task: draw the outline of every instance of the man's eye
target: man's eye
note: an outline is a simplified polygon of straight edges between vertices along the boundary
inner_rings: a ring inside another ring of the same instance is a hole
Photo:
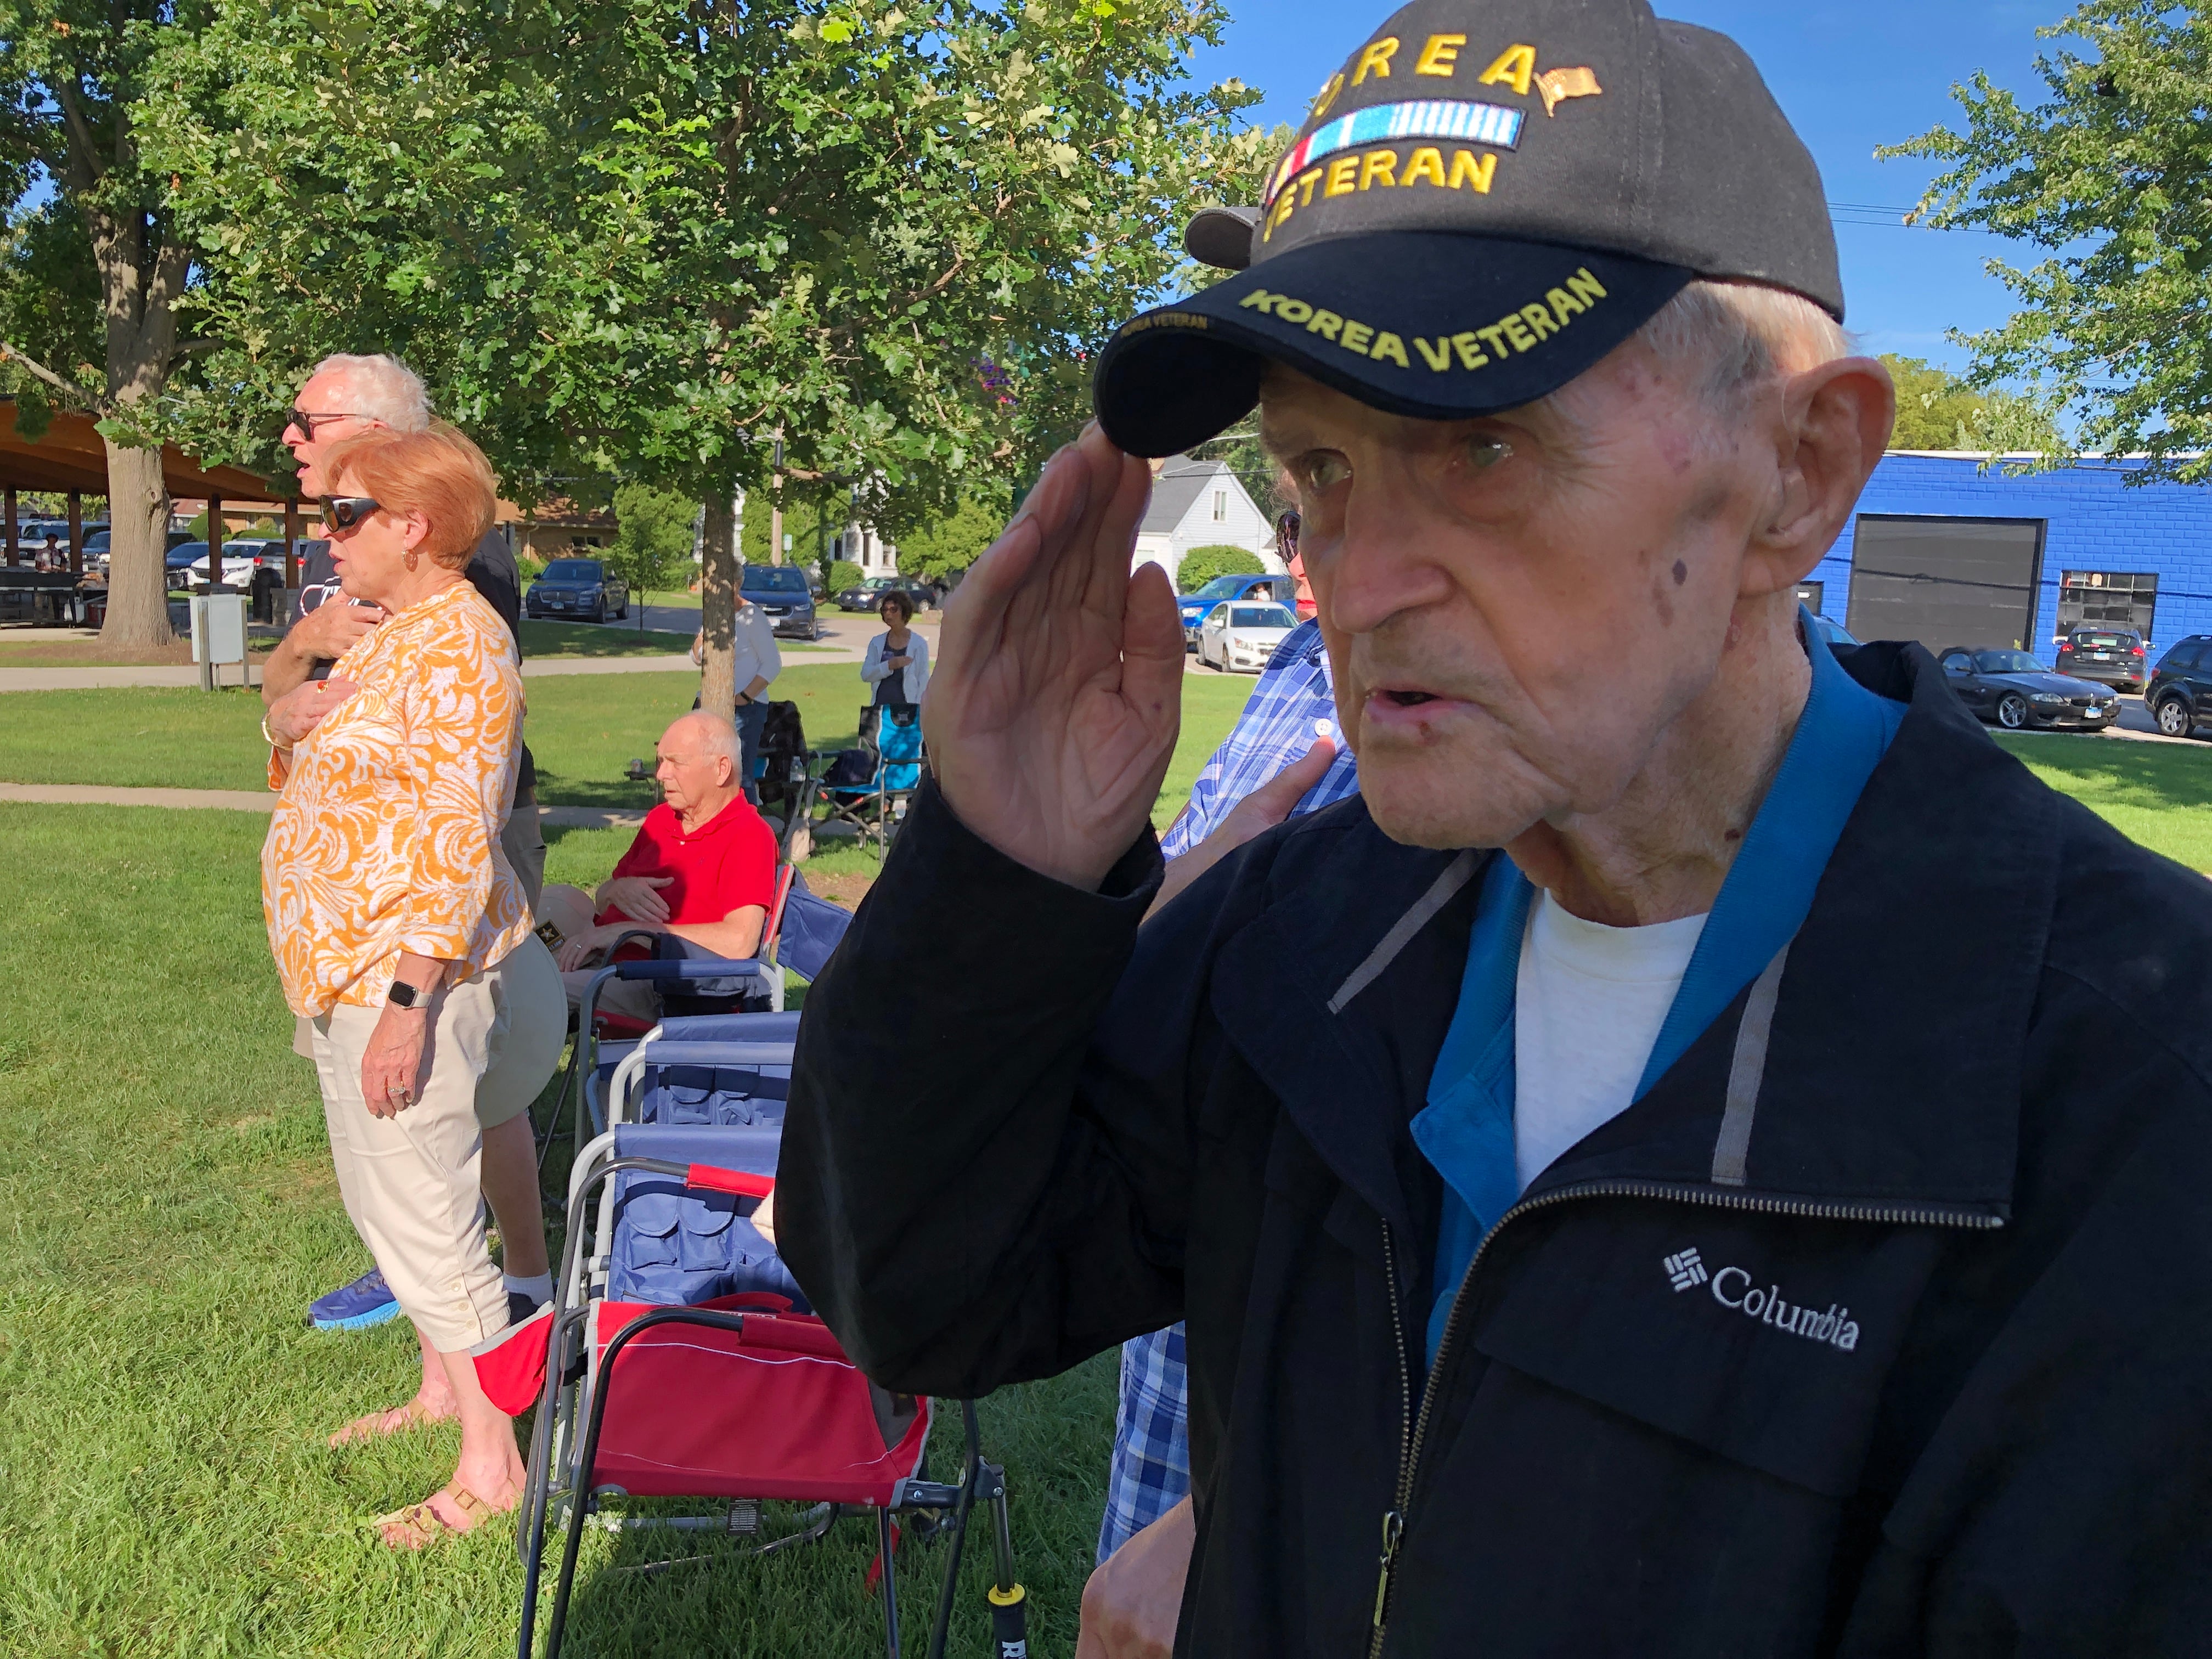
[[[1468,440],[1467,454],[1471,468],[1476,471],[1486,470],[1512,455],[1513,450],[1510,444],[1502,440],[1486,437],[1477,437]]]
[[[1348,479],[1352,474],[1350,462],[1340,453],[1324,452],[1303,458],[1297,469],[1301,482],[1308,491],[1316,495],[1324,494]]]

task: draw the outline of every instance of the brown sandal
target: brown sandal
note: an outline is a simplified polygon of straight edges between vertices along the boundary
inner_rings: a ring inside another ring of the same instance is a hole
[[[433,1413],[418,1396],[410,1399],[404,1406],[371,1413],[356,1419],[329,1437],[328,1444],[332,1449],[357,1441],[400,1433],[431,1423],[454,1419]]]
[[[373,1521],[387,1548],[420,1550],[443,1534],[462,1535],[473,1531],[487,1517],[501,1512],[456,1480],[442,1490],[469,1522],[468,1527],[455,1527],[443,1518],[427,1500],[380,1516]]]

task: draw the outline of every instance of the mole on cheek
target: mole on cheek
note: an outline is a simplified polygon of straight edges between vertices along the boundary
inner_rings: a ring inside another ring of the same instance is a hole
[[[1687,574],[1686,566],[1684,562],[1677,560],[1673,566],[1672,572],[1674,581],[1678,587],[1686,582]]]

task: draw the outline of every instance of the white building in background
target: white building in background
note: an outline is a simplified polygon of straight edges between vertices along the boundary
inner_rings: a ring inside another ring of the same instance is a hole
[[[854,520],[831,543],[830,560],[845,560],[860,566],[866,576],[886,576],[898,574],[896,546],[870,528]]]
[[[866,576],[897,575],[896,546],[857,520],[848,521],[843,531],[830,541],[830,561],[848,560],[860,566]],[[786,536],[792,544],[782,554],[782,562],[811,567],[817,551],[811,539],[802,546],[787,519]],[[741,486],[733,494],[733,513],[736,523],[743,526],[747,495]],[[702,527],[695,530],[694,563],[702,561]]]
[[[1285,567],[1275,550],[1273,522],[1224,463],[1178,454],[1152,462],[1154,475],[1152,499],[1139,527],[1132,568],[1146,562],[1159,564],[1175,577],[1185,555],[1198,546],[1225,544],[1245,548],[1257,556],[1269,573],[1283,574]]]

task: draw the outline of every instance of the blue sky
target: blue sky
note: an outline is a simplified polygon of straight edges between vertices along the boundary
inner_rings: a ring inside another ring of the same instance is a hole
[[[1654,0],[1658,13],[1728,33],[1746,47],[1819,163],[1831,202],[1899,208],[1916,202],[1932,170],[1916,161],[1875,161],[1873,150],[1942,124],[1961,125],[1950,88],[1980,69],[2031,103],[2042,101],[2032,64],[2038,52],[2063,43],[2038,41],[2034,31],[2071,9],[2063,0]],[[1838,224],[1849,324],[1874,351],[1894,351],[1960,368],[1967,355],[1946,343],[1946,330],[1990,328],[2010,313],[2006,290],[1983,269],[1992,256],[2021,266],[2033,262],[2036,251],[1982,233],[1909,230],[1893,222]],[[1235,76],[1268,94],[1253,116],[1264,125],[1301,122],[1309,98],[1346,55],[1395,8],[1388,3],[1346,5],[1315,0],[1230,0],[1236,17],[1222,47],[1201,53],[1195,69],[1209,81]]]

